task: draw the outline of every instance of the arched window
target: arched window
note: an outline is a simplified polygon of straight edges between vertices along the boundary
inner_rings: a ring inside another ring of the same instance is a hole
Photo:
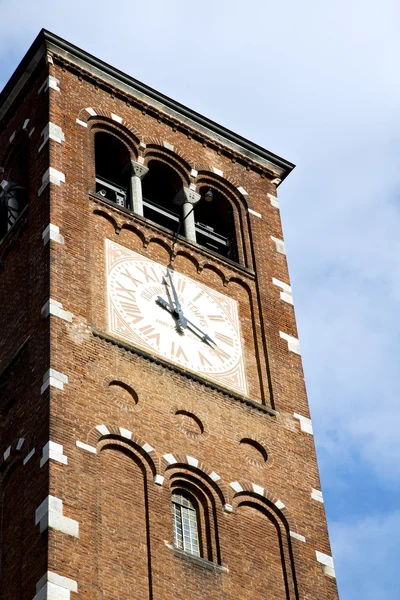
[[[28,203],[29,166],[28,155],[28,149],[26,144],[21,140],[21,144],[11,161],[11,165],[5,170],[5,179],[1,182],[0,189],[0,238],[1,240],[12,227]]]
[[[108,133],[100,131],[95,134],[95,159],[96,181],[96,193],[124,208],[131,209],[131,195],[130,191],[132,170],[130,153],[127,147],[116,137]]]
[[[154,159],[148,162],[149,171],[142,181],[143,205],[144,217],[172,231],[176,231],[179,223],[181,208],[173,202],[177,195],[183,187],[183,182],[175,170],[165,163],[158,160]]]
[[[190,496],[179,491],[172,494],[172,517],[173,523],[174,545],[178,548],[196,556],[201,556],[199,531],[198,510],[194,504],[194,500]]]
[[[202,186],[199,191],[202,199],[208,194],[212,193],[212,202],[201,201],[196,204],[194,213],[197,243],[217,253],[237,262],[238,258],[237,245],[234,218],[232,205],[222,193],[216,189],[209,186]]]

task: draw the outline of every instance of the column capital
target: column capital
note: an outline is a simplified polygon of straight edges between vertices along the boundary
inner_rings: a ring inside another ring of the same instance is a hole
[[[175,205],[181,206],[188,203],[194,205],[200,200],[201,196],[200,194],[189,188],[183,187],[176,195],[173,201]]]
[[[135,161],[131,160],[132,170],[132,174],[140,179],[141,179],[148,173],[149,169],[149,168]]]

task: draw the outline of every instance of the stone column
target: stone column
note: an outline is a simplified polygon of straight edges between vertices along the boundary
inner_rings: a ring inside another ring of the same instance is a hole
[[[200,194],[189,188],[182,188],[175,197],[174,203],[182,207],[182,224],[185,237],[190,241],[196,242],[196,237],[194,213],[194,206],[200,199]]]
[[[132,169],[131,180],[131,188],[132,208],[133,212],[143,217],[143,207],[142,188],[141,181],[146,174],[147,174],[149,169],[143,165],[137,162],[131,160]]]

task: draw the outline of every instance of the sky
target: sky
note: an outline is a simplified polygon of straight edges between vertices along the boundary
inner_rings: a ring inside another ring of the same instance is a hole
[[[0,0],[0,89],[4,85],[42,26],[156,89],[298,165],[278,191],[301,346],[327,514],[341,600],[398,600],[400,596],[397,573],[400,553],[400,437],[398,433],[400,256],[400,123],[399,37],[400,2],[385,0],[337,0],[333,3],[313,0],[249,0],[245,3],[234,0],[154,0],[147,2],[132,0],[51,2],[47,0]]]

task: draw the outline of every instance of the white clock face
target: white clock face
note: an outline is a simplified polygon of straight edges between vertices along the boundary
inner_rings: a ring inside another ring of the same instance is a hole
[[[108,289],[108,327],[110,332],[149,352],[243,394],[247,393],[238,315],[237,301],[162,265],[150,260],[109,240],[106,240],[107,283]]]

